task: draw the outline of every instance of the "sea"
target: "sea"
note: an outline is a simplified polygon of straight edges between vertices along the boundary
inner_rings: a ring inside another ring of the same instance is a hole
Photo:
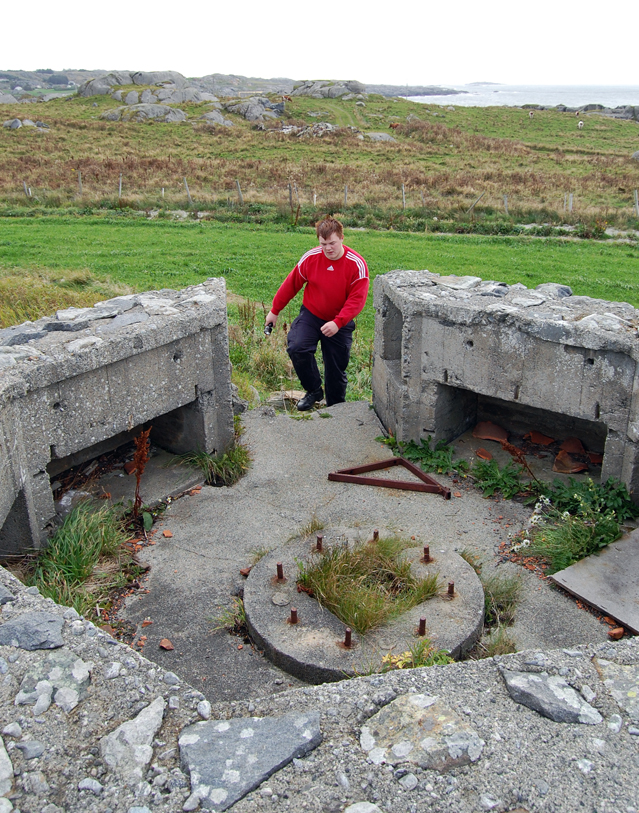
[[[452,85],[451,88],[463,92],[454,95],[416,96],[406,97],[413,101],[428,104],[467,107],[510,106],[519,107],[528,104],[541,105],[547,107],[562,105],[569,107],[580,107],[587,104],[599,104],[611,108],[628,105],[639,106],[639,85],[626,86],[568,85],[511,85],[491,83],[475,83],[467,85]]]

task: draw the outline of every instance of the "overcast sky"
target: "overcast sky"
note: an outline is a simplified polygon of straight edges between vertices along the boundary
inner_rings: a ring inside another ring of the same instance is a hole
[[[461,0],[435,3],[424,0],[374,4],[347,0],[337,3],[249,0],[219,3],[201,0],[126,4],[88,3],[84,0],[32,0],[27,4],[9,3],[0,12],[0,28],[3,32],[0,69],[77,69],[177,70],[190,77],[218,73],[301,79],[357,79],[366,83],[409,84],[462,84],[481,80],[511,84],[632,85],[638,83],[636,34],[639,29],[639,3],[635,0],[619,0],[609,5],[588,6],[584,0],[539,0],[534,3],[517,3],[512,0]]]

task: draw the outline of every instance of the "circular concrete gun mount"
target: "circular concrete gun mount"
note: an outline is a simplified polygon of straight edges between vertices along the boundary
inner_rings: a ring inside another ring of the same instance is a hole
[[[317,542],[314,536],[290,542],[264,556],[251,570],[244,588],[244,604],[248,626],[253,639],[274,664],[291,674],[310,683],[322,683],[381,670],[383,656],[389,653],[396,655],[407,651],[421,640],[418,634],[420,618],[426,618],[426,636],[436,648],[448,650],[454,658],[459,658],[475,644],[482,632],[484,615],[484,591],[475,571],[461,556],[452,551],[430,550],[431,562],[425,565],[421,560],[424,553],[423,547],[408,548],[403,554],[411,563],[411,569],[416,578],[438,572],[442,587],[440,593],[388,623],[361,636],[352,631],[352,647],[344,647],[346,625],[309,595],[297,590],[298,562],[308,562],[323,554],[316,551]],[[346,534],[323,531],[323,551],[336,545],[353,544]],[[291,623],[291,608],[297,609],[297,624]],[[454,582],[454,596],[448,596],[448,582]],[[282,565],[284,580],[278,579],[278,562]]]

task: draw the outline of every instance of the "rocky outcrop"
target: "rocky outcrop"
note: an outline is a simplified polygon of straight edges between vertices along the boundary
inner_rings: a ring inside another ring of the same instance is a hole
[[[266,97],[253,96],[247,99],[238,100],[234,99],[227,102],[222,107],[229,112],[239,115],[249,121],[262,121],[269,118],[277,118],[280,114],[284,112],[284,102],[273,103]]]
[[[114,87],[120,85],[127,85],[134,84],[130,73],[115,71],[96,78],[87,80],[78,89],[78,95],[82,97],[89,97],[99,95],[109,95]]]
[[[367,88],[361,83],[355,80],[351,80],[344,82],[340,82],[325,80],[307,80],[295,86],[290,95],[295,96],[309,96],[313,98],[338,98],[343,97],[349,94],[364,94]]]
[[[35,122],[29,119],[20,120],[19,117],[5,121],[2,126],[7,129],[18,129],[22,127],[32,127],[41,130],[48,130],[50,126],[39,120]]]
[[[11,94],[0,94],[0,104],[14,104],[19,101]]]
[[[185,121],[187,117],[182,110],[173,108],[162,104],[133,104],[130,106],[123,106],[105,112],[100,115],[102,119],[110,121],[142,121],[153,120],[165,122],[176,122]]]
[[[218,124],[229,127],[233,126],[233,122],[231,120],[227,119],[217,110],[213,110],[206,113],[199,118],[209,124],[214,125]]]

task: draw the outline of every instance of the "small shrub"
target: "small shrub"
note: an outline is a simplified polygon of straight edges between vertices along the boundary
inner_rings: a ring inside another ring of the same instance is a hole
[[[578,481],[571,477],[567,484],[556,478],[551,485],[544,484],[540,490],[541,494],[548,498],[554,507],[560,512],[568,511],[571,515],[580,512],[582,504],[588,505],[594,511],[605,514],[612,512],[619,524],[639,516],[639,507],[632,500],[625,484],[614,478],[609,478],[605,483],[597,484],[590,478]]]
[[[480,577],[484,591],[485,616],[484,621],[485,626],[494,627],[510,626],[514,622],[516,608],[521,594],[522,584],[519,576],[493,574],[489,576]]]

